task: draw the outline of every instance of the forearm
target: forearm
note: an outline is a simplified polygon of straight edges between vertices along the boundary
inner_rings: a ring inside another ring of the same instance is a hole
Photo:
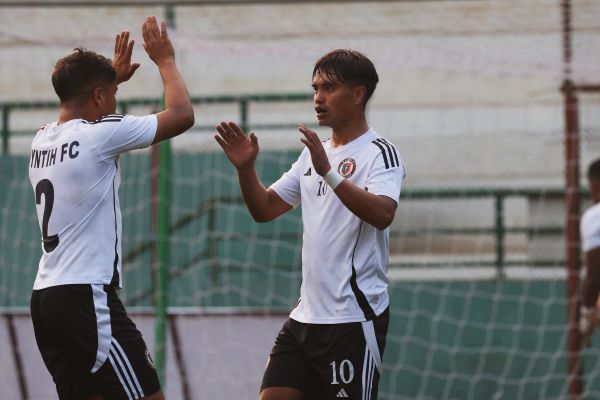
[[[165,105],[165,110],[172,110],[182,114],[184,116],[191,116],[193,121],[193,109],[190,97],[187,90],[185,83],[177,68],[174,60],[167,60],[158,65],[164,87]]]
[[[345,180],[335,188],[335,193],[345,206],[354,214],[362,220],[372,225],[378,229],[382,230],[388,227],[393,220],[396,208],[396,203],[391,199],[376,195],[358,187],[348,180]]]
[[[250,213],[254,220],[258,222],[265,222],[269,220],[267,216],[270,207],[269,194],[267,190],[260,181],[256,173],[254,166],[249,167],[245,167],[237,170],[240,187],[243,198]]]
[[[582,290],[582,305],[586,307],[595,307],[597,300],[599,292],[600,286],[600,282],[589,279],[585,279]]]

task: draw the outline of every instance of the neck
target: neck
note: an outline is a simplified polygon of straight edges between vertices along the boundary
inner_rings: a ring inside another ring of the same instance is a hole
[[[94,109],[88,105],[80,105],[76,103],[70,102],[65,102],[60,104],[59,113],[58,124],[64,123],[71,120],[76,119],[83,119],[89,121],[93,121],[100,117]]]
[[[336,147],[344,145],[352,141],[360,136],[366,132],[369,128],[363,113],[360,117],[345,124],[340,126],[332,127],[332,136],[331,143],[333,147]]]

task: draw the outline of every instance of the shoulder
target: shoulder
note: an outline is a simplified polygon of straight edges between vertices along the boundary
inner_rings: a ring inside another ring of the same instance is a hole
[[[600,226],[600,202],[591,207],[586,210],[583,215],[581,220],[581,224],[583,229],[593,229],[597,226]]]
[[[122,122],[125,117],[125,115],[121,114],[110,114],[105,116],[104,116],[94,121],[88,121],[84,120],[80,121],[84,124],[89,125],[96,125],[105,123],[109,123]]]
[[[89,132],[101,132],[105,133],[110,132],[128,131],[129,132],[147,131],[149,127],[154,127],[153,133],[155,132],[157,121],[155,113],[143,116],[138,116],[119,114],[110,114],[93,121],[81,120],[79,126]]]
[[[34,137],[34,141],[38,136],[43,133],[47,130],[47,128],[56,123],[57,122],[53,122],[51,123],[47,123],[40,127],[36,132],[35,136]]]
[[[45,124],[38,129],[37,133],[41,133],[39,132],[43,131],[54,123],[47,123]]]
[[[401,155],[397,147],[389,140],[378,134],[374,130],[370,138],[370,150],[376,157],[380,158],[386,169],[397,168],[405,169]]]
[[[581,220],[580,228],[581,232],[582,248],[585,253],[596,248],[600,247],[600,204],[596,204],[588,209],[584,214]]]

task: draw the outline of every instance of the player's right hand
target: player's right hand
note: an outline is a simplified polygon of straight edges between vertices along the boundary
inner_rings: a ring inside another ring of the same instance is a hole
[[[218,132],[215,136],[215,139],[223,149],[225,153],[233,165],[238,169],[249,167],[253,167],[256,158],[259,150],[258,140],[253,131],[248,136],[235,122],[222,122],[215,127]]]
[[[168,36],[166,22],[162,21],[159,27],[155,16],[148,16],[142,24],[142,33],[144,41],[143,46],[151,60],[159,67],[165,62],[174,62],[175,58],[173,46]]]

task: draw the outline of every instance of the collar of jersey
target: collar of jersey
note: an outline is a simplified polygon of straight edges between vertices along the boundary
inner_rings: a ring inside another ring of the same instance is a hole
[[[49,135],[51,135],[57,133],[61,131],[67,126],[71,124],[76,121],[81,121],[81,119],[74,119],[67,121],[59,125],[58,121],[54,121],[48,124],[45,130]]]
[[[331,138],[326,141],[326,150],[330,153],[338,153],[361,145],[368,141],[371,141],[375,135],[373,129],[369,127],[369,129],[358,137],[346,144],[338,147],[333,147],[331,144]]]

